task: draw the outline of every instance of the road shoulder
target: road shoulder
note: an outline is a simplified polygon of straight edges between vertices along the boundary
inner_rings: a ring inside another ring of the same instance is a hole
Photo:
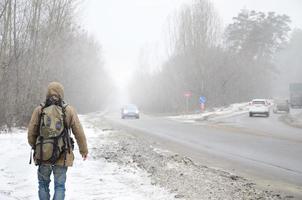
[[[302,128],[302,113],[297,113],[299,114],[291,114],[283,115],[279,117],[280,121],[284,122],[286,124],[295,128]]]
[[[124,165],[141,168],[148,172],[154,185],[159,185],[175,193],[175,198],[192,199],[293,199],[293,196],[284,195],[273,191],[261,188],[251,181],[235,174],[221,169],[210,168],[199,163],[190,157],[186,157],[181,154],[168,151],[165,146],[164,142],[160,143],[153,138],[145,137],[140,137],[140,132],[133,130],[124,128],[116,124],[108,123],[109,129],[114,130],[110,136],[116,141],[115,145],[103,146],[99,156],[112,162],[116,162]],[[167,147],[172,146],[166,143]]]

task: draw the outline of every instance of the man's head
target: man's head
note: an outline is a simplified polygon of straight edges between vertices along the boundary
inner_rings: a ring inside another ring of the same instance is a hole
[[[64,89],[63,85],[58,82],[51,82],[48,86],[47,91],[46,98],[49,99],[53,97],[55,97],[62,100],[64,99]]]

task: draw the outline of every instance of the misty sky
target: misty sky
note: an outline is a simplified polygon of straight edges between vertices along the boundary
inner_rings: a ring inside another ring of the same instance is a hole
[[[164,26],[167,22],[167,18],[175,12],[182,4],[191,2],[191,0],[87,0],[83,5],[83,18],[82,16],[83,25],[101,44],[103,48],[103,54],[106,66],[114,79],[119,86],[129,81],[134,70],[138,65],[140,48],[145,47],[152,47],[154,51],[165,52],[160,42],[163,38]],[[237,15],[242,8],[253,9],[260,11],[274,11],[281,14],[286,14],[290,16],[292,20],[292,26],[302,28],[302,1],[298,0],[212,0],[224,24],[225,25],[231,22],[232,18]],[[154,61],[155,63],[160,61]]]

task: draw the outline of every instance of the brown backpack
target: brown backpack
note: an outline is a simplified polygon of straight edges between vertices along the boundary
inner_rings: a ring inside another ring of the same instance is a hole
[[[66,117],[65,112],[68,105],[61,103],[60,105],[54,104],[46,105],[40,105],[42,106],[39,125],[39,135],[37,138],[34,150],[34,157],[38,165],[45,163],[55,164],[55,163],[60,157],[64,152],[65,156],[64,165],[65,165],[67,151],[70,151],[71,145],[70,139],[69,130],[66,124]]]

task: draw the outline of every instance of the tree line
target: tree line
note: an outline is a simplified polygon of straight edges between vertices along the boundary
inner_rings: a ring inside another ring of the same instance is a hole
[[[302,48],[302,30],[297,28],[293,30],[291,34],[290,41],[286,44],[282,50],[278,52],[274,60],[274,64],[277,66],[277,73],[274,77],[275,85],[274,89],[274,93],[280,96],[283,95],[288,95],[289,91],[289,84],[292,83],[302,83],[302,58],[300,54],[301,54]]]
[[[148,62],[142,62],[131,88],[132,99],[145,110],[155,112],[180,112],[184,111],[185,102],[184,93],[189,92],[193,93],[189,103],[189,107],[191,111],[199,109],[199,97],[204,95],[207,99],[207,105],[211,107],[216,106],[222,106],[237,102],[248,101],[252,98],[271,98],[271,89],[274,76],[277,72],[275,61],[277,53],[284,49],[289,40],[290,26],[290,18],[286,15],[282,15],[272,12],[267,13],[244,9],[224,28],[217,12],[210,0],[195,0],[192,4],[186,5],[169,20],[167,32],[167,58],[158,70],[150,72],[145,66],[149,66]]]
[[[0,125],[15,126],[19,126],[26,125],[30,117],[34,107],[38,105],[45,99],[46,89],[49,82],[54,81],[59,81],[64,85],[67,100],[82,112],[86,112],[94,110],[100,107],[105,100],[103,95],[109,86],[107,76],[104,72],[101,48],[101,46],[91,37],[75,22],[76,10],[81,2],[77,0],[0,0],[0,109]]]

